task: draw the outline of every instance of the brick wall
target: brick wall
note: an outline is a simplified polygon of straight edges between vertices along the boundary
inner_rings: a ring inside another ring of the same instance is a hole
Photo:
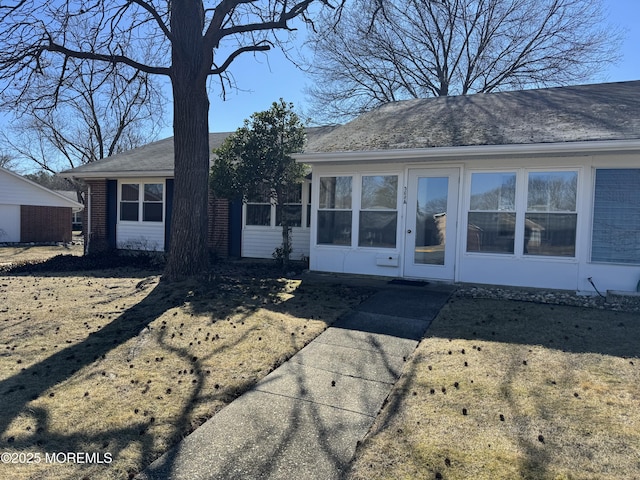
[[[217,199],[210,191],[208,201],[208,249],[220,257],[226,258],[229,253],[229,201],[225,199]]]
[[[87,189],[85,192],[86,199],[83,220],[85,227],[85,254],[102,252],[110,249],[107,234],[107,180],[100,179],[98,180],[86,180]],[[90,213],[91,219],[87,219]]]
[[[20,242],[70,242],[72,238],[72,207],[66,207],[32,206],[22,205],[20,212],[21,229]]]

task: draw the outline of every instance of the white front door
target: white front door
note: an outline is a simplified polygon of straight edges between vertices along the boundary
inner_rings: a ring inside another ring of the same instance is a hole
[[[405,233],[404,277],[450,281],[454,281],[454,271],[457,227],[457,213],[459,178],[459,169],[410,169],[408,177],[407,202],[407,217]]]

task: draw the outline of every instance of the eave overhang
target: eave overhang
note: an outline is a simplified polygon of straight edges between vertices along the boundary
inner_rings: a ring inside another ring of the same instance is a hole
[[[629,140],[610,140],[529,144],[462,146],[396,149],[365,151],[315,152],[304,153],[295,155],[296,161],[307,164],[376,163],[397,163],[427,161],[444,161],[470,159],[483,159],[505,157],[519,158],[528,157],[579,156],[585,155],[640,152],[640,138]]]

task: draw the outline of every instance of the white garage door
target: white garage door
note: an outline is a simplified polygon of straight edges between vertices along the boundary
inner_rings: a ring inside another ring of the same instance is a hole
[[[0,243],[5,242],[20,242],[20,205],[0,205]]]

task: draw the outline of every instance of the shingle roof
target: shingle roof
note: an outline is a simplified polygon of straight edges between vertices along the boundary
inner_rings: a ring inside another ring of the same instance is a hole
[[[441,147],[528,144],[585,141],[640,139],[640,81],[626,82],[600,84],[432,98],[395,102],[380,107],[309,142],[304,152],[374,151],[378,150]]]
[[[369,151],[466,146],[535,144],[590,141],[640,139],[640,81],[587,85],[410,100],[390,103],[365,114],[344,125],[307,128],[306,153]],[[96,162],[63,172],[63,176],[82,177],[152,175],[172,176],[174,163],[173,136]],[[217,148],[230,133],[209,133],[210,148]]]
[[[64,176],[71,175],[80,179],[85,175],[94,177],[101,174],[109,174],[118,173],[124,175],[145,172],[150,175],[154,172],[165,174],[173,172],[174,164],[174,148],[173,137],[169,137],[107,158],[72,169],[60,173]],[[209,144],[212,149],[220,146],[229,133],[209,133]]]
[[[61,176],[72,176],[78,178],[84,178],[117,175],[125,176],[129,175],[160,176],[171,176],[174,168],[174,148],[173,137],[169,137],[101,160],[72,169],[61,172]],[[325,127],[314,127],[306,129],[308,141],[314,141],[316,136],[324,135],[337,127],[327,126]],[[231,132],[209,133],[209,145],[210,149],[218,148]]]

